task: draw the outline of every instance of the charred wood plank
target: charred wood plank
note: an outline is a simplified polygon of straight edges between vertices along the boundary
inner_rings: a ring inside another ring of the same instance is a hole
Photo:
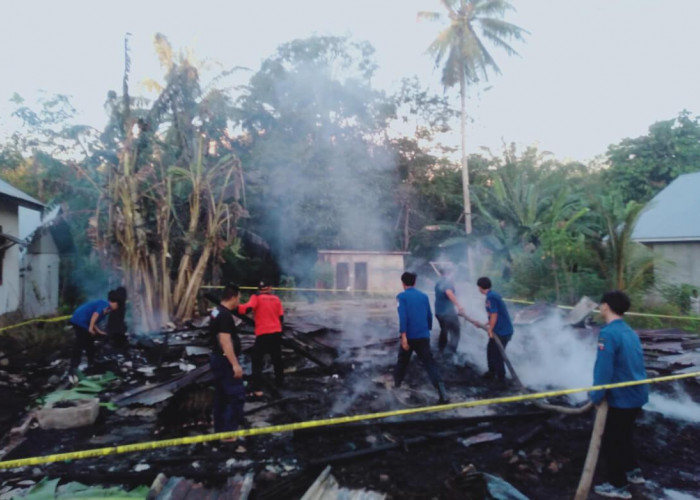
[[[320,359],[311,353],[304,347],[301,344],[298,340],[292,337],[288,337],[282,336],[282,345],[293,350],[294,351],[313,362],[326,370],[330,369],[332,365]]]
[[[302,429],[293,431],[294,437],[303,437],[309,434],[313,435],[347,433],[365,431],[372,428],[391,429],[399,429],[403,428],[416,429],[434,426],[441,427],[477,425],[486,422],[506,422],[512,420],[522,421],[526,420],[548,418],[552,416],[551,412],[543,411],[515,414],[507,414],[464,417],[442,418],[438,417],[400,420],[396,421],[373,421],[352,423],[311,429]]]

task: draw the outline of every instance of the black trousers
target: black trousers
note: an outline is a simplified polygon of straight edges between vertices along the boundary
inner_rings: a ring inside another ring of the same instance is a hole
[[[440,325],[440,332],[438,342],[439,351],[443,351],[448,344],[451,350],[456,352],[459,344],[460,336],[460,326],[459,317],[455,314],[449,314],[445,315],[435,315]]]
[[[504,380],[505,378],[505,367],[503,358],[494,339],[489,338],[487,349],[487,355],[488,371],[494,374],[497,379]],[[499,335],[498,338],[503,346],[505,351],[506,346],[512,337],[512,335],[504,337]]]
[[[237,430],[242,423],[244,414],[243,410],[245,399],[245,390],[242,378],[238,379],[234,378],[233,370],[232,366],[226,357],[220,354],[210,354],[210,361],[211,370],[214,375],[214,386],[215,390],[213,408],[213,412],[214,428],[215,432],[224,432]]]
[[[76,325],[72,325],[75,333],[75,340],[70,365],[70,372],[73,373],[79,366],[83,352],[87,354],[88,367],[91,367],[94,363],[95,348],[94,344],[95,340],[94,336],[90,334],[88,330]]]
[[[420,339],[408,339],[409,349],[407,352],[399,345],[398,357],[394,372],[395,387],[399,387],[405,376],[407,368],[414,351],[420,362],[426,371],[432,383],[435,387],[442,382],[441,374],[433,357],[430,348],[430,338],[422,338]]]
[[[274,333],[272,334],[256,335],[254,347],[252,354],[253,388],[256,390],[261,390],[262,371],[264,366],[264,358],[265,354],[269,354],[271,358],[274,369],[275,377],[275,382],[279,387],[283,382],[283,366],[281,350],[282,333]]]
[[[641,412],[641,408],[619,408],[609,407],[602,442],[602,453],[605,464],[605,473],[608,482],[617,487],[627,485],[626,473],[638,467],[635,456],[633,437],[635,422]]]

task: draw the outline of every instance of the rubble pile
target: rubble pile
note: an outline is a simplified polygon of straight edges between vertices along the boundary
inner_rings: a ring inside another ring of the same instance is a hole
[[[486,498],[486,491],[494,498],[572,498],[581,472],[594,414],[564,415],[539,410],[530,403],[520,403],[396,417],[251,437],[232,442],[192,444],[0,471],[0,499],[19,497],[51,479],[57,490],[71,483],[146,493],[149,498]],[[99,413],[93,424],[58,430],[43,429],[33,417],[47,394],[71,389],[65,377],[68,351],[55,350],[48,358],[25,367],[12,361],[0,370],[0,396],[22,402],[0,409],[5,438],[0,453],[4,460],[211,433],[211,376],[208,363],[209,341],[205,322],[196,322],[179,331],[173,329],[134,339],[126,350],[101,345],[101,371],[115,373],[93,396],[100,401]],[[395,310],[390,300],[345,300],[288,306],[283,345],[286,377],[284,389],[267,383],[263,399],[248,398],[245,408],[246,427],[258,427],[436,404],[437,395],[417,362],[410,366],[406,388],[395,390],[388,385],[398,349]],[[695,453],[700,443],[700,423],[673,420],[659,413],[647,411],[640,425],[639,455],[649,483],[634,489],[635,498],[661,498],[669,489],[700,496],[700,457]],[[697,367],[697,337],[678,331],[641,332],[650,369],[662,374]],[[436,354],[452,402],[516,394],[515,389],[491,386],[460,355]],[[253,346],[252,327],[241,325],[244,354]],[[691,398],[700,402],[700,386],[693,380],[684,384]],[[250,373],[249,356],[242,356],[243,372]],[[587,324],[581,335],[595,334]]]

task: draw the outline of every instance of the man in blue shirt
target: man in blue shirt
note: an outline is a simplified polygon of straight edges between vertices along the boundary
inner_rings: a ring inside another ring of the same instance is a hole
[[[491,289],[492,285],[491,280],[487,277],[482,277],[477,280],[477,286],[480,292],[486,296],[485,304],[488,317],[488,322],[484,326],[488,333],[489,337],[489,341],[487,347],[487,355],[488,371],[484,374],[484,378],[489,379],[496,379],[501,385],[505,384],[505,370],[504,361],[500,351],[494,339],[494,335],[499,339],[504,349],[513,336],[513,326],[507,309],[505,303],[500,295]]]
[[[455,285],[449,274],[447,269],[443,267],[439,270],[441,276],[435,286],[435,314],[440,326],[440,334],[438,342],[439,350],[442,352],[449,343],[451,351],[456,352],[459,344],[460,336],[460,324],[457,312],[464,315],[464,310],[457,299],[455,293]]]
[[[90,301],[83,304],[76,309],[69,321],[73,326],[75,334],[75,342],[71,359],[69,373],[69,378],[74,384],[78,380],[75,373],[80,363],[83,351],[86,353],[88,362],[88,370],[94,367],[94,336],[98,334],[103,335],[107,334],[99,328],[98,323],[103,319],[112,311],[116,310],[119,306],[119,298],[117,292],[111,290],[108,295],[108,300],[99,299]]]
[[[400,345],[397,362],[394,372],[395,387],[399,387],[403,380],[412,355],[414,351],[428,374],[432,383],[439,393],[439,404],[449,403],[440,373],[430,350],[430,332],[432,328],[432,313],[427,295],[414,288],[417,277],[415,273],[405,272],[401,277],[404,291],[397,295],[397,301],[399,321]]]
[[[641,407],[648,402],[648,385],[636,385],[628,387],[593,391],[589,394],[591,399],[597,406],[605,397],[609,406],[602,443],[602,451],[606,467],[607,482],[595,487],[595,492],[603,496],[615,498],[633,498],[627,488],[627,482],[641,484],[645,481],[635,459],[633,436],[635,421],[641,412]],[[647,379],[644,366],[643,351],[639,337],[621,318],[630,306],[630,298],[623,292],[617,290],[606,293],[601,300],[599,310],[606,324],[599,333],[597,356],[594,369],[594,385],[599,385]]]

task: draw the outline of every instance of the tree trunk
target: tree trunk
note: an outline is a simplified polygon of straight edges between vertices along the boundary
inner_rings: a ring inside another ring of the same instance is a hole
[[[471,234],[472,230],[471,205],[470,200],[470,186],[466,145],[466,121],[467,117],[466,108],[466,78],[463,72],[460,72],[460,99],[461,103],[460,114],[461,150],[462,156],[461,156],[463,188],[464,206],[465,228],[466,234]]]

